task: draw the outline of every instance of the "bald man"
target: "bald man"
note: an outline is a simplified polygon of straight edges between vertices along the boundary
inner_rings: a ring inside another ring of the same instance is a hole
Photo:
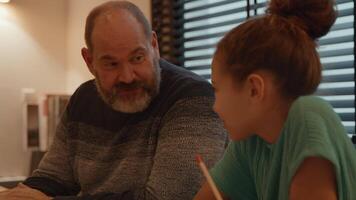
[[[192,199],[200,187],[202,180],[202,176],[194,160],[195,154],[201,154],[210,167],[221,158],[228,137],[221,122],[212,110],[214,97],[211,85],[200,77],[180,67],[175,66],[160,58],[157,37],[141,11],[131,3],[123,1],[115,1],[100,5],[90,12],[86,20],[85,38],[87,47],[82,49],[82,56],[95,79],[82,84],[72,96],[58,128],[53,144],[41,162],[39,166],[27,180],[16,188],[0,194],[0,199],[52,199],[137,199],[176,200]]]

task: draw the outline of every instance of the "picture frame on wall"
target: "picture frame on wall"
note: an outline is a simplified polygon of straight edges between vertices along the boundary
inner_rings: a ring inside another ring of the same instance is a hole
[[[39,108],[37,96],[34,89],[26,88],[22,89],[23,103],[22,101],[23,126],[22,124],[23,136],[23,142],[24,150],[39,150],[40,142],[40,128],[39,124],[40,118]]]
[[[30,89],[23,89],[22,93],[23,95],[23,140],[25,150],[42,151],[47,151],[51,144],[54,138],[57,127],[68,103],[71,95],[63,94],[56,94],[52,93],[44,94],[37,94],[34,90]]]

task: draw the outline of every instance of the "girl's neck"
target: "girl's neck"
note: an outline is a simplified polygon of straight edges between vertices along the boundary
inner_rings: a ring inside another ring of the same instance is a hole
[[[277,142],[278,139],[281,133],[288,116],[289,111],[294,99],[290,99],[292,100],[285,100],[277,102],[272,103],[270,107],[266,111],[263,118],[260,122],[260,125],[256,131],[257,135],[267,142],[272,144]]]

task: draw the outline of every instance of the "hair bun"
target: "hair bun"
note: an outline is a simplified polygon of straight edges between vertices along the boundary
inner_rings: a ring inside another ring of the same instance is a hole
[[[314,40],[323,36],[327,34],[334,23],[336,19],[337,14],[334,8],[334,0],[271,0],[267,12],[273,14],[285,17],[295,24],[299,26],[306,31],[309,35]]]

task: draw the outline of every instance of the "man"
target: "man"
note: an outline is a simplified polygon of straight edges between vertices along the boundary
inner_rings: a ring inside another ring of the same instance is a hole
[[[195,162],[195,154],[201,154],[210,167],[219,160],[223,153],[227,137],[221,122],[212,110],[213,98],[212,88],[206,81],[194,74],[160,59],[156,34],[151,29],[146,19],[136,6],[128,2],[116,2],[106,3],[94,9],[87,18],[85,36],[87,47],[82,49],[82,55],[90,71],[95,77],[95,81],[89,81],[81,85],[73,95],[59,126],[52,146],[30,178],[16,188],[2,194],[7,199],[22,197],[19,199],[51,199],[104,199],[157,199],[178,200],[191,199],[198,190],[202,181],[202,176]]]

